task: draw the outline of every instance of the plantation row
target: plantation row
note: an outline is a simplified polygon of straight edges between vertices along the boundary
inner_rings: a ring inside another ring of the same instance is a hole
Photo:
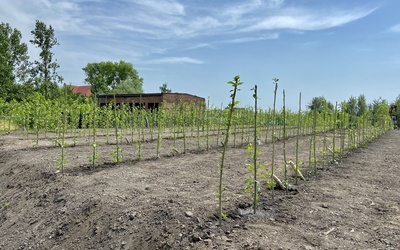
[[[3,130],[9,132],[20,129],[25,135],[25,139],[35,140],[35,146],[39,147],[41,141],[52,141],[54,146],[62,147],[61,159],[58,163],[62,170],[66,162],[64,149],[69,146],[89,146],[93,147],[93,153],[89,158],[94,169],[98,158],[97,147],[104,145],[116,145],[111,153],[113,162],[117,163],[122,160],[122,145],[134,145],[136,149],[135,157],[138,161],[145,155],[152,155],[157,158],[161,156],[174,155],[180,153],[202,151],[224,146],[224,136],[227,132],[228,119],[231,127],[227,146],[234,147],[245,146],[252,142],[263,143],[269,143],[292,137],[310,135],[314,138],[319,134],[326,139],[328,131],[331,131],[332,146],[324,143],[323,149],[312,149],[316,151],[323,151],[325,156],[330,150],[333,161],[336,155],[343,155],[345,151],[363,144],[390,128],[391,124],[387,115],[374,115],[370,111],[361,116],[353,116],[347,113],[343,107],[345,102],[331,110],[325,108],[322,112],[312,111],[303,111],[293,112],[284,108],[278,112],[273,109],[263,110],[258,108],[255,116],[255,107],[239,108],[234,108],[230,117],[228,108],[216,108],[203,105],[182,103],[166,110],[163,106],[155,110],[147,110],[125,105],[117,107],[112,104],[99,108],[95,100],[88,99],[83,103],[69,101],[66,97],[63,101],[46,99],[41,95],[37,93],[29,101],[19,102],[0,102],[0,113]],[[148,142],[156,144],[153,148],[143,146]],[[335,143],[339,137],[339,142]],[[145,152],[149,150],[154,152]]]
[[[283,91],[283,108],[279,111],[275,110],[277,89],[277,82],[275,78],[274,107],[265,111],[257,107],[257,85],[254,89],[255,107],[238,108],[235,99],[237,88],[241,83],[238,76],[230,83],[234,88],[231,95],[232,100],[227,108],[217,108],[206,105],[181,103],[170,108],[161,107],[153,110],[147,110],[128,105],[117,106],[113,104],[99,107],[95,99],[87,99],[80,103],[66,97],[61,100],[48,100],[37,92],[28,101],[18,102],[0,102],[1,128],[8,134],[17,131],[24,134],[25,139],[34,141],[33,147],[60,147],[60,155],[56,165],[62,174],[68,165],[67,147],[89,147],[91,152],[86,151],[87,164],[93,169],[108,162],[118,163],[137,160],[152,159],[190,152],[199,152],[214,149],[222,149],[221,163],[219,165],[220,178],[218,191],[220,222],[223,218],[222,205],[224,160],[226,155],[226,148],[237,147],[247,148],[250,163],[246,166],[251,175],[247,180],[246,192],[252,193],[254,213],[256,212],[258,197],[261,186],[259,179],[265,179],[268,188],[272,190],[272,198],[274,188],[279,187],[287,191],[291,188],[288,175],[290,165],[295,174],[295,180],[304,179],[300,169],[306,165],[317,175],[317,168],[335,162],[352,150],[357,148],[376,138],[394,125],[382,106],[380,112],[367,111],[358,116],[349,112],[344,101],[330,110],[325,102],[320,109],[301,111],[301,95],[299,99],[299,110],[295,112],[285,109],[285,95]],[[299,137],[310,136],[306,145],[299,145]],[[292,154],[288,154],[286,144],[290,137],[292,141]],[[308,151],[308,159],[299,159],[299,151]],[[265,156],[262,152],[272,147],[271,155]],[[274,161],[278,155],[283,155],[281,162]],[[295,147],[292,140],[296,140]],[[277,146],[279,142],[279,153]]]
[[[93,129],[104,128],[107,136],[111,136],[114,129],[118,126],[122,134],[128,132],[132,134],[146,128],[150,129],[150,139],[153,139],[160,129],[164,131],[169,128],[172,133],[178,136],[198,136],[201,130],[201,136],[223,130],[227,123],[227,109],[210,107],[193,104],[188,105],[184,103],[168,109],[161,108],[152,111],[136,108],[132,108],[128,105],[116,108],[112,104],[99,108],[95,102],[78,103],[74,102],[64,103],[57,100],[48,100],[36,92],[33,98],[28,101],[18,102],[0,102],[0,115],[2,119],[2,129],[9,132],[17,128],[23,129],[26,133],[53,132],[61,134],[62,130],[73,131],[80,128]],[[278,127],[278,137],[282,137],[281,133],[283,124],[288,128],[287,136],[293,136],[296,129],[291,129],[301,125],[300,135],[311,134],[314,116],[316,116],[316,132],[323,132],[337,128],[361,128],[381,126],[389,122],[387,115],[374,115],[370,112],[360,116],[352,116],[337,107],[332,111],[328,110],[314,114],[310,111],[299,112],[293,112],[289,110],[277,112],[273,115],[273,109],[264,110],[258,109],[257,127],[266,131],[275,123]],[[251,132],[249,128],[254,127],[254,107],[235,109],[232,118],[232,134]]]

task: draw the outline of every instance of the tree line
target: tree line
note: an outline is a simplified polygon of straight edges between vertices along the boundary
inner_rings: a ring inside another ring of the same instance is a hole
[[[36,20],[35,27],[31,32],[32,38],[28,41],[39,49],[38,59],[31,62],[28,53],[28,47],[26,43],[22,42],[22,33],[17,29],[12,27],[7,23],[0,23],[0,98],[6,101],[14,100],[19,101],[25,100],[34,92],[38,92],[48,99],[55,99],[63,95],[64,92],[63,87],[65,84],[63,77],[58,73],[59,65],[53,51],[54,47],[60,45],[55,35],[55,31],[51,25],[47,25],[40,20]],[[116,62],[106,61],[89,63],[82,69],[86,76],[85,83],[90,84],[92,88],[92,93],[96,94],[105,93],[115,93],[119,94],[126,93],[143,93],[143,80],[131,63],[122,61]],[[170,91],[165,84],[159,90]]]
[[[340,103],[339,105],[341,110],[345,111],[347,113],[352,117],[360,117],[366,114],[366,113],[371,112],[372,116],[376,117],[389,114],[390,105],[387,100],[380,98],[376,100],[369,104],[367,102],[365,95],[362,94],[357,97],[352,96],[346,101]],[[327,111],[331,112],[335,109],[335,105],[327,100],[322,96],[318,97],[314,97],[311,101],[307,106],[308,109],[312,111],[322,112]],[[399,107],[400,103],[400,94],[393,103]],[[394,115],[400,116],[400,109],[394,110]]]

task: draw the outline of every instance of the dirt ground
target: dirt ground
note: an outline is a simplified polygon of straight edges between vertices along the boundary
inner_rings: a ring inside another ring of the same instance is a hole
[[[237,249],[400,249],[400,159],[399,155],[400,131],[389,131],[375,141],[354,151],[337,163],[318,167],[317,177],[313,175],[308,167],[309,135],[300,139],[300,158],[305,162],[302,171],[307,179],[294,186],[298,189],[287,194],[277,189],[273,199],[270,192],[263,183],[256,215],[251,213],[251,199],[249,194],[244,192],[246,178],[251,174],[245,167],[250,160],[244,147],[230,148],[227,153],[224,183],[223,205],[227,218],[218,227],[217,210],[218,165],[221,157],[220,149],[203,150],[199,151],[190,150],[186,153],[172,156],[173,150],[161,155],[160,160],[154,157],[151,143],[143,145],[143,158],[139,162],[134,155],[137,146],[122,145],[124,160],[118,165],[113,165],[110,155],[113,145],[99,146],[99,164],[95,171],[90,170],[87,158],[93,148],[84,144],[67,148],[67,164],[64,174],[56,173],[60,149],[51,142],[42,141],[40,147],[36,148],[32,138],[27,140],[23,134],[14,133],[0,137],[0,249]],[[260,160],[268,162],[271,157],[271,145],[265,142],[261,147]],[[288,158],[294,158],[295,138],[287,140]],[[282,162],[282,140],[277,143],[277,166]],[[173,148],[168,141],[163,141],[163,148]],[[196,141],[192,140],[187,147],[196,147]],[[183,145],[176,145],[179,151]]]

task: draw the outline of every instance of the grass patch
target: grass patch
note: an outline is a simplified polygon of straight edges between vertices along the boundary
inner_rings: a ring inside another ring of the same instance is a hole
[[[8,120],[2,119],[0,117],[0,131],[10,131],[17,130],[19,128],[17,124],[11,121],[10,123]]]

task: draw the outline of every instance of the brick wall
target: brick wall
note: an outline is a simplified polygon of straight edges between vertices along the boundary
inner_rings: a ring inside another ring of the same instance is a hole
[[[125,103],[124,104],[130,103],[133,106],[132,104],[138,106],[140,102],[145,109],[157,107],[164,103],[167,108],[180,103],[180,101],[187,103],[195,102],[198,103],[203,103],[205,106],[205,99],[200,97],[188,94],[180,93],[165,93],[161,94],[157,93],[155,94],[144,94],[140,95],[136,94],[132,95],[124,94],[120,95],[116,95],[116,103],[119,104]],[[114,98],[112,94],[108,95],[99,95],[98,99],[98,103],[102,106],[114,102]]]

